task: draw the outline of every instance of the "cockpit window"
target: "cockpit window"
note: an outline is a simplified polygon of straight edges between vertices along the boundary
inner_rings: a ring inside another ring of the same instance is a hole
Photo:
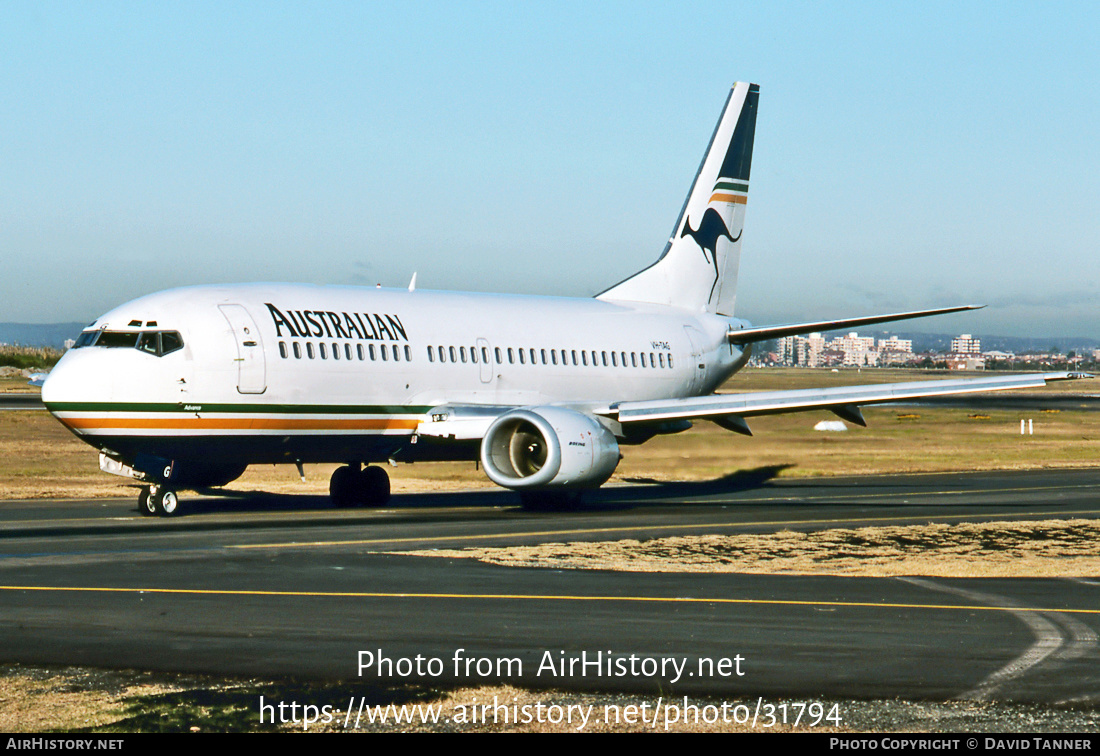
[[[153,332],[142,332],[137,342],[137,349],[157,356],[160,351],[160,334]]]
[[[97,339],[101,331],[86,331],[82,332],[74,344],[73,348],[79,348],[92,345]]]
[[[136,346],[140,334],[136,332],[122,332],[102,331],[95,345],[96,346],[112,348],[132,348]]]
[[[184,344],[179,333],[174,331],[118,331],[97,330],[82,332],[72,348],[92,347],[121,348],[135,348],[146,353],[159,357],[183,348]]]
[[[161,335],[162,348],[160,354],[165,355],[178,350],[182,349],[184,345],[180,333],[172,331],[173,332],[162,332]]]

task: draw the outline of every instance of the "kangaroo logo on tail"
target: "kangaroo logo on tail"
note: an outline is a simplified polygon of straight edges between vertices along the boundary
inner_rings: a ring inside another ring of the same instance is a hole
[[[711,296],[720,277],[720,271],[716,249],[719,238],[724,237],[735,243],[740,239],[743,229],[736,238],[732,237],[721,216],[714,208],[708,208],[704,214],[698,229],[692,229],[690,216],[686,220],[684,229],[679,238],[690,235],[702,250],[705,258],[715,266],[715,278],[711,288]]]
[[[742,231],[744,227],[759,91],[757,85],[740,82],[732,87],[710,142],[662,253],[656,262],[596,296],[601,300],[651,303],[729,316],[734,313]]]

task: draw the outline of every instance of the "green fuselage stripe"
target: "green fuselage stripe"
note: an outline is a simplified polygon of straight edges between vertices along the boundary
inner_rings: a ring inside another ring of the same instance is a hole
[[[81,402],[51,402],[46,405],[51,412],[117,412],[184,413],[191,414],[199,412],[206,413],[289,414],[343,414],[366,415],[424,415],[430,410],[432,406],[408,405],[329,405],[259,404],[210,404],[198,402],[170,403]]]

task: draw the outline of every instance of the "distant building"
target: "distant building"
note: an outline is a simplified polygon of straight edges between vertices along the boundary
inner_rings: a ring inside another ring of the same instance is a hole
[[[953,370],[985,370],[985,358],[980,355],[973,355],[969,356],[963,355],[949,355],[946,361],[948,369]]]
[[[892,336],[878,341],[878,347],[879,351],[891,351],[907,353],[912,353],[912,340],[908,339],[901,339],[896,336]]]
[[[821,334],[816,332],[808,335],[806,339],[806,364],[811,367],[816,367],[821,366],[822,360],[822,355],[826,348],[825,341]]]
[[[981,353],[980,340],[975,338],[970,334],[963,334],[952,340],[950,352],[954,355],[977,355]]]
[[[804,363],[800,357],[804,356],[805,348],[805,338],[797,336],[789,336],[777,340],[777,354],[778,362],[785,365],[799,365]]]
[[[916,358],[912,351],[912,339],[901,339],[896,336],[878,340],[878,349],[881,364],[901,364],[915,361]]]

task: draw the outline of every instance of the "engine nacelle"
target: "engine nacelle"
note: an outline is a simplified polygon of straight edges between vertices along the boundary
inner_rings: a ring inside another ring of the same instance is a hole
[[[610,478],[620,459],[619,447],[614,435],[594,418],[567,408],[544,406],[510,411],[499,417],[488,429],[481,443],[481,460],[487,475],[495,484],[512,489],[525,489],[539,487],[598,487]]]

